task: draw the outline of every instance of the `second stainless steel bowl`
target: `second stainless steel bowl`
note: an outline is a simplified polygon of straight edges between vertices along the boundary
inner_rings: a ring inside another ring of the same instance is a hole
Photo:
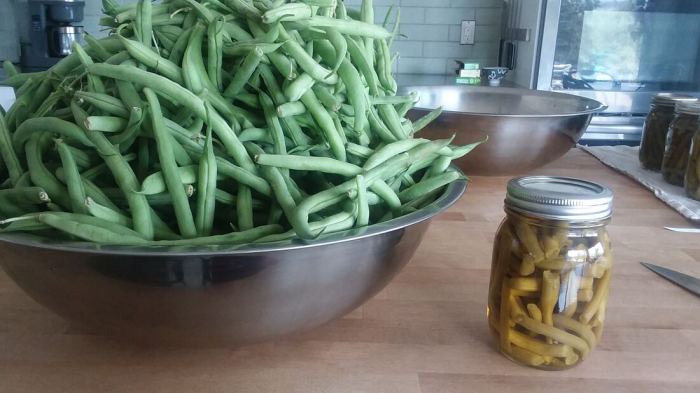
[[[409,113],[409,117],[414,120],[424,115],[430,110],[442,106],[445,112],[418,135],[430,139],[447,138],[456,133],[455,144],[466,144],[489,137],[487,142],[465,157],[457,161],[457,165],[468,175],[511,175],[525,173],[555,160],[563,155],[579,141],[594,114],[605,109],[605,105],[595,100],[568,94],[502,87],[434,86],[413,86],[404,88],[403,92],[417,91],[420,98],[416,108]]]

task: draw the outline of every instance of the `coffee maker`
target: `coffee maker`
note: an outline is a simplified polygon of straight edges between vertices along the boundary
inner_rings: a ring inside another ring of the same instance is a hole
[[[83,21],[85,1],[68,0],[28,0],[30,21],[29,42],[22,45],[22,54],[21,63],[23,71],[28,72],[46,70],[63,58],[71,54],[73,41],[82,43],[84,31],[83,27],[76,25]]]

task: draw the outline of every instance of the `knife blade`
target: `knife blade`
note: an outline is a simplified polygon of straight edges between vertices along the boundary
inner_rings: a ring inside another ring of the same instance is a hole
[[[700,228],[680,228],[670,227],[666,227],[664,228],[670,231],[682,233],[700,233]]]
[[[666,268],[652,264],[641,262],[642,265],[662,277],[666,279],[697,296],[700,296],[700,279]]]

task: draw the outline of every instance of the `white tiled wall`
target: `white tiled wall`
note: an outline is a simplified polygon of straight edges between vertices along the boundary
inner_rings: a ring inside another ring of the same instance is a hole
[[[406,38],[398,38],[393,47],[400,55],[396,71],[401,73],[440,74],[453,74],[456,67],[455,59],[479,63],[483,66],[496,65],[498,54],[498,42],[500,38],[502,0],[374,0],[375,10],[375,22],[381,23],[392,4],[398,5],[401,9],[400,33]],[[476,20],[475,45],[460,45],[461,20]],[[346,5],[350,8],[358,8],[363,0],[345,0]]]
[[[451,74],[455,68],[455,59],[466,60],[484,65],[495,65],[497,57],[502,0],[374,0],[376,22],[381,23],[392,3],[401,7],[401,19],[400,32],[407,37],[398,38],[395,42],[393,50],[401,53],[394,71],[405,73]],[[19,60],[19,39],[26,40],[28,25],[26,0],[0,0],[0,60],[9,59],[15,62]],[[100,16],[101,0],[84,0],[86,4],[84,25],[86,32],[98,36],[102,35],[98,23]],[[476,20],[475,45],[459,45],[461,20]],[[346,6],[358,9],[362,0],[345,0]],[[17,25],[5,21],[17,20]],[[134,0],[117,0],[122,3]],[[14,14],[15,18],[5,17]]]

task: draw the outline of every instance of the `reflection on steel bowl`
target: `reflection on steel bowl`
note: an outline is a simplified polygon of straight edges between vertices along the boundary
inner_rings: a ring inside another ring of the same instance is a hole
[[[208,247],[184,248],[107,247],[83,243],[70,243],[34,238],[27,234],[0,235],[0,263],[9,276],[35,300],[74,323],[104,334],[127,338],[145,343],[173,343],[179,345],[238,345],[276,338],[291,333],[316,327],[350,312],[382,289],[410,260],[421,241],[431,219],[448,208],[459,199],[467,186],[464,180],[450,185],[435,202],[418,211],[385,223],[329,235],[310,242],[297,241],[277,244],[246,246],[233,249]]]
[[[489,137],[489,141],[455,163],[468,175],[484,175],[489,176],[522,174],[547,164],[562,156],[578,142],[588,126],[593,115],[604,110],[606,106],[596,100],[567,94],[515,88],[456,86],[415,86],[402,88],[402,93],[416,91],[421,99],[415,108],[409,112],[409,119],[415,120],[435,108],[442,106],[445,112],[417,135],[430,139],[447,138],[456,133],[455,144],[466,144]]]

